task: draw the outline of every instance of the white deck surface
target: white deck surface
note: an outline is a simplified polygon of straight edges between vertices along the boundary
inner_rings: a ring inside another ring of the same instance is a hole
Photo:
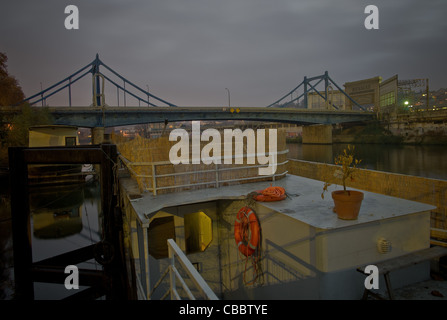
[[[333,210],[333,202],[330,192],[342,187],[331,186],[322,200],[321,195],[323,187],[323,182],[293,175],[288,175],[284,178],[271,183],[275,186],[283,186],[289,196],[284,200],[276,202],[261,202],[260,204],[317,228],[324,229],[331,229],[350,226],[427,211],[434,210],[434,206],[421,203],[364,191],[365,196],[357,220],[339,220]],[[132,200],[133,207],[143,223],[148,222],[151,215],[166,207],[176,206],[225,199],[245,199],[250,192],[263,189],[270,186],[270,182],[259,182],[216,188],[211,188],[158,195],[156,196],[145,192],[141,198]]]

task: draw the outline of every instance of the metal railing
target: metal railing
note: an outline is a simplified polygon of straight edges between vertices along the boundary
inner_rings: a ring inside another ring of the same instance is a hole
[[[176,299],[183,298],[196,299],[195,295],[199,298],[218,299],[199,273],[178,246],[174,240],[168,240],[168,258],[159,265],[161,271],[160,276],[156,276],[157,262],[155,264],[154,274],[150,272],[149,233],[150,218],[140,215],[134,210],[130,208],[125,211],[123,219],[125,230],[126,243],[128,243],[128,255],[135,269],[135,275],[136,291],[139,299]],[[245,164],[239,165],[205,165],[175,166],[168,161],[150,162],[132,162],[120,155],[120,162],[136,181],[141,190],[141,186],[155,195],[165,189],[178,190],[185,187],[192,189],[198,185],[208,185],[212,187],[220,187],[228,183],[246,183],[270,179],[274,180],[287,174],[286,167],[287,162],[280,158],[281,163],[276,163],[278,172],[272,175],[258,176],[258,168],[268,165],[251,165]],[[122,206],[127,207],[132,200],[125,197],[123,201],[128,201]],[[276,152],[279,155],[286,154],[288,150]],[[192,289],[187,288],[187,283]],[[151,278],[151,274],[157,278]],[[169,281],[169,291],[167,287]]]
[[[182,267],[186,272],[192,281],[195,287],[200,293],[202,297],[208,300],[218,300],[218,298],[192,264],[173,239],[169,239],[167,240],[169,255],[169,265],[159,280],[154,286],[148,297],[150,299],[154,292],[163,281],[168,274],[169,274],[170,283],[169,288],[165,294],[161,297],[161,301],[165,299],[170,295],[171,300],[182,300],[176,288],[177,279],[190,300],[196,300],[196,297],[192,293],[190,289],[181,275],[175,265],[176,256]]]
[[[230,171],[244,170],[260,168],[264,168],[268,166],[264,164],[260,165],[234,166],[224,167],[220,164],[208,165],[211,169],[180,172],[157,174],[157,167],[170,165],[174,167],[174,165],[169,161],[147,162],[132,162],[122,155],[119,156],[121,161],[129,171],[132,176],[136,178],[140,187],[147,191],[149,191],[156,195],[158,190],[175,189],[192,187],[204,185],[213,185],[217,188],[222,185],[236,182],[261,180],[270,179],[274,182],[277,177],[283,177],[289,172],[286,170],[282,172],[269,175],[258,175],[246,176],[239,178],[222,179],[221,174]],[[177,184],[177,183],[164,186],[158,186],[158,179],[163,178],[178,177],[190,175],[204,175],[209,173],[213,178],[207,181],[204,179],[200,182],[187,183]],[[143,167],[147,173],[138,173],[135,169],[135,167]],[[276,164],[277,168],[287,164],[288,160]],[[288,154],[288,149],[276,153],[277,155]],[[150,182],[150,186],[149,183],[144,183],[144,181]]]

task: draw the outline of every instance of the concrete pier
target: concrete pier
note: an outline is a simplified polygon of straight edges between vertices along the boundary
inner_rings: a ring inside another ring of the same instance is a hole
[[[312,125],[310,126],[303,126],[302,137],[302,143],[307,144],[332,144],[332,125]]]
[[[105,130],[104,127],[93,127],[95,128],[91,128],[92,144],[94,145],[103,143],[104,139],[104,134]]]

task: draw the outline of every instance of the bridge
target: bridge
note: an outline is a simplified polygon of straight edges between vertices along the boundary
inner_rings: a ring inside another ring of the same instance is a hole
[[[107,107],[98,108],[86,107],[48,107],[49,112],[53,115],[55,125],[71,125],[88,128],[101,127],[113,127],[145,123],[168,122],[199,120],[207,121],[228,120],[243,120],[269,122],[273,122],[294,123],[303,125],[318,124],[331,124],[370,120],[374,117],[373,113],[361,111],[341,111],[319,110],[311,110],[284,108],[260,108],[194,107],[158,108],[146,107]],[[16,108],[6,108],[1,108],[1,113],[12,115],[20,111]]]
[[[53,85],[25,99],[17,105],[27,102],[34,108],[39,108],[38,103],[44,104],[47,99],[63,91],[68,92],[68,106],[47,107],[54,119],[54,124],[63,125],[72,125],[89,128],[125,126],[145,123],[186,121],[197,120],[211,121],[216,120],[243,120],[269,122],[283,122],[303,125],[318,124],[330,124],[373,120],[376,114],[366,111],[338,86],[330,77],[327,72],[320,76],[305,78],[298,86],[278,100],[266,107],[179,107],[143,89],[119,74],[100,60],[98,54],[93,61],[69,76]],[[90,73],[92,77],[92,104],[88,106],[72,106],[72,86]],[[333,85],[360,110],[341,110],[329,100],[329,89]],[[316,92],[326,103],[326,109],[307,109],[307,97],[310,92]],[[107,106],[104,92],[105,82],[116,88],[117,96],[117,106]],[[0,112],[4,115],[12,115],[21,109],[13,106],[0,108]],[[139,107],[128,107],[125,99],[130,96],[138,101]],[[289,103],[298,101],[302,99],[303,108],[288,108]],[[324,82],[324,90],[317,90],[317,86]],[[124,106],[120,106],[120,94],[124,101]],[[294,93],[297,98],[288,100]],[[104,73],[101,67],[107,71]],[[304,91],[299,94],[300,89]]]

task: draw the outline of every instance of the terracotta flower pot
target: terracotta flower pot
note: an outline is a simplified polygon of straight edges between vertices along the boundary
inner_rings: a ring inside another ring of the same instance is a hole
[[[359,191],[347,190],[346,192],[343,190],[332,191],[332,196],[335,205],[334,210],[337,214],[339,219],[349,220],[353,220],[357,219],[358,215],[364,195],[363,193]]]

